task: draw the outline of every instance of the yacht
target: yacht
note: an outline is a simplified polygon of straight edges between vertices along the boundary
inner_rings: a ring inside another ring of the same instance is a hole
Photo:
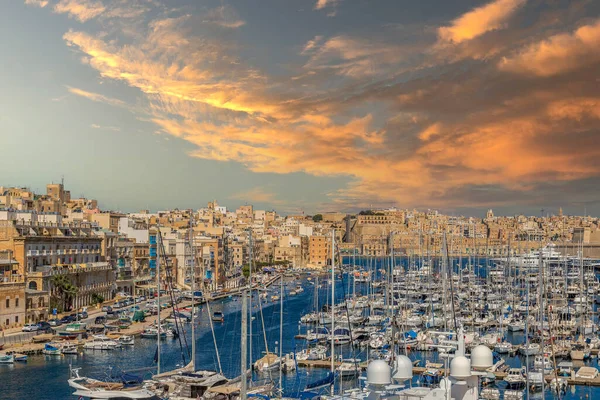
[[[561,255],[561,253],[556,250],[556,245],[550,243],[539,250],[535,250],[519,255],[513,256],[509,258],[501,258],[493,259],[494,262],[503,263],[508,263],[512,266],[528,268],[534,268],[538,266],[541,257],[545,263],[556,264],[567,261],[568,257]]]
[[[71,369],[71,377],[68,381],[69,386],[75,390],[74,395],[80,398],[95,399],[106,399],[121,400],[126,399],[149,400],[162,400],[157,395],[147,389],[137,388],[126,388],[123,383],[111,382],[105,382],[85,377],[79,376],[79,369]]]
[[[113,350],[122,346],[116,341],[111,339],[104,335],[94,335],[93,340],[84,344],[84,349],[93,350]]]
[[[515,390],[520,390],[526,387],[525,368],[523,367],[521,368],[510,368],[504,380],[508,384],[508,389]]]
[[[124,335],[119,337],[118,342],[122,345],[134,345],[134,336]]]

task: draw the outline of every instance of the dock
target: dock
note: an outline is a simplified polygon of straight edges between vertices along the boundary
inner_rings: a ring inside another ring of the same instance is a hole
[[[6,345],[3,351],[7,353],[18,353],[28,355],[41,355],[46,343],[53,341],[63,341],[57,334],[53,337],[48,337],[48,340],[43,342],[15,343]],[[139,323],[133,323],[128,329],[122,329],[117,332],[111,332],[107,333],[107,337],[116,338],[124,335],[133,336],[138,336],[148,327],[157,321],[158,316],[148,316],[145,322]],[[239,296],[246,287],[223,293],[200,301],[184,301],[176,306],[181,308],[204,304],[208,301],[213,301],[223,299],[234,295]],[[267,281],[263,283],[257,283],[253,285],[253,289],[260,287],[268,287],[280,279],[282,275],[275,275]],[[161,310],[161,319],[165,319],[172,311],[172,307]],[[80,346],[92,339],[82,339],[77,341],[71,340],[67,341],[71,343],[76,343]]]

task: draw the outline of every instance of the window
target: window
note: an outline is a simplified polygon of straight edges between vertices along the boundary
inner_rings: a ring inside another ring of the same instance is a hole
[[[16,298],[15,301],[15,307],[19,307],[19,298]]]
[[[10,306],[10,298],[6,298],[6,308],[8,309]]]
[[[15,316],[15,323],[19,323],[19,317],[17,316]]]

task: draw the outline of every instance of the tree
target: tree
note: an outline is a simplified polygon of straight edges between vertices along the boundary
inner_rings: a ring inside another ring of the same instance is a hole
[[[78,288],[72,284],[69,278],[64,273],[59,275],[53,275],[50,280],[51,286],[51,302],[54,307],[52,308],[56,308],[61,312],[70,309],[74,298],[78,292]]]
[[[104,298],[103,296],[96,293],[93,293],[91,297],[92,304],[96,304],[103,303],[105,299]]]
[[[317,214],[312,217],[313,222],[320,222],[324,219],[323,218],[322,214]]]

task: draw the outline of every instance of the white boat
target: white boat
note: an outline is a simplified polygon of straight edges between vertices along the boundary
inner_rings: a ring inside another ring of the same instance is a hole
[[[510,368],[507,374],[504,379],[508,386],[508,389],[515,390],[521,390],[526,386],[525,369],[524,367],[522,368]]]
[[[357,378],[360,373],[360,368],[358,364],[361,360],[353,359],[349,359],[347,360],[343,360],[341,364],[336,368],[336,371],[341,378],[346,379]]]
[[[0,364],[13,364],[15,360],[14,357],[14,355],[0,354]]]
[[[327,356],[327,347],[320,345],[318,345],[312,348],[304,349],[296,354],[296,360],[324,360]]]
[[[93,350],[113,350],[122,346],[115,340],[111,339],[104,335],[94,335],[93,340],[84,344],[84,349]]]
[[[79,376],[78,369],[71,369],[71,377],[68,381],[69,386],[76,391],[72,394],[81,398],[96,399],[106,399],[121,400],[126,399],[149,400],[161,400],[158,396],[149,390],[140,388],[136,389],[128,388],[124,389],[123,383],[104,382],[94,379]]]
[[[500,354],[504,354],[512,352],[513,348],[513,345],[509,342],[501,342],[497,344],[496,344],[494,348],[495,351]]]
[[[281,359],[277,355],[273,353],[267,353],[266,355],[259,359],[254,363],[254,369],[261,372],[266,371],[278,369],[281,363]]]
[[[541,349],[540,345],[536,343],[529,343],[527,344],[522,346],[519,350],[520,353],[525,356],[530,356],[539,354]]]
[[[61,349],[62,354],[76,355],[79,354],[78,346],[75,344],[71,343],[67,343],[63,345]]]
[[[285,372],[291,372],[296,370],[296,366],[297,366],[295,358],[293,353],[289,353],[283,357],[282,364],[282,371]]]
[[[118,342],[122,345],[134,345],[134,336],[124,335],[119,337]]]

